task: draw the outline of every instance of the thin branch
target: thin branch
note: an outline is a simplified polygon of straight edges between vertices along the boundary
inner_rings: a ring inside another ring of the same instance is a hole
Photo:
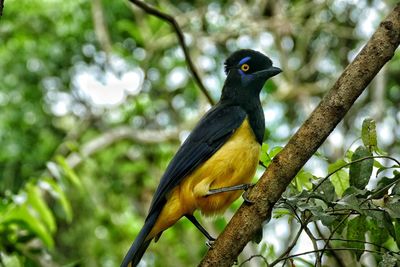
[[[0,17],[1,17],[3,13],[4,3],[5,0],[0,0]]]
[[[385,254],[385,252],[378,251],[365,249],[351,248],[327,248],[325,249],[319,249],[316,251],[314,250],[296,254],[291,255],[280,259],[280,261],[292,258],[294,258],[305,255],[317,252],[322,252],[323,250],[334,251],[359,251],[372,253],[381,254]]]
[[[340,256],[339,256],[337,252],[333,251],[332,252],[333,258],[335,259],[339,266],[345,266],[344,262]],[[315,229],[316,229],[319,236],[324,240],[326,239],[324,235],[318,225],[316,221],[313,222]],[[328,244],[328,247],[329,249],[332,248],[331,244]],[[317,240],[319,240],[318,238]]]
[[[269,265],[269,267],[273,267],[274,266],[282,260],[285,256],[289,254],[291,250],[295,247],[300,236],[302,232],[303,228],[304,227],[301,227],[290,245],[287,248],[278,258]]]
[[[293,178],[316,151],[343,118],[356,100],[379,71],[393,56],[396,49],[400,43],[400,3],[396,7],[382,23],[352,63],[347,67],[337,81],[318,106],[278,155],[274,159],[248,196],[253,204],[244,203],[235,214],[223,232],[214,243],[213,247],[205,256],[199,266],[231,266],[245,246],[265,223],[270,216],[274,205],[279,199]]]
[[[159,143],[164,142],[168,140],[178,140],[178,130],[176,129],[165,131],[140,130],[131,128],[131,127],[122,126],[110,130],[97,137],[82,145],[80,151],[75,153],[70,154],[66,159],[68,165],[72,168],[74,168],[82,162],[86,158],[100,150],[113,144],[118,141],[125,139],[130,139],[136,142],[141,143]]]
[[[242,267],[245,263],[249,262],[254,258],[262,258],[264,262],[266,265],[266,266],[270,267],[270,265],[269,265],[267,260],[264,256],[260,254],[255,254],[257,255],[253,255],[241,263],[238,267]]]
[[[91,1],[92,9],[92,15],[95,32],[99,43],[103,51],[109,56],[110,52],[111,52],[112,46],[110,38],[104,16],[103,8],[102,5],[101,0],[93,0]]]
[[[354,210],[352,210],[348,212],[338,224],[335,228],[331,233],[326,241],[325,246],[324,244],[323,250],[320,255],[320,259],[322,262],[322,259],[324,252],[327,248],[330,241],[335,233],[339,228],[350,216],[351,215],[356,213],[356,211]],[[363,204],[372,199],[375,195],[379,194],[383,191],[387,190],[388,189],[392,186],[398,182],[398,180],[396,180],[392,182],[379,190],[373,193],[367,198],[361,202],[359,206],[361,207]],[[378,209],[378,211],[382,211],[380,210]]]
[[[316,260],[315,261],[315,266],[317,267],[321,267],[321,260],[319,256],[318,249],[318,245],[316,239],[307,226],[304,229],[306,233],[309,237],[313,245],[313,246],[315,253]]]
[[[325,244],[323,248],[322,250],[321,248],[320,261],[322,261],[323,255],[326,250],[329,250],[328,246],[330,241],[331,239],[332,241],[333,236],[336,232],[341,226],[353,213],[353,211],[350,211],[348,214],[343,217],[343,218],[333,230],[330,234],[328,238],[328,239],[325,240]]]
[[[388,156],[378,155],[380,156],[369,156],[358,159],[350,162],[338,168],[330,173],[325,177],[314,187],[313,192],[315,192],[322,184],[324,182],[331,176],[340,170],[353,164],[359,162],[369,159],[384,158],[389,159],[396,162],[399,166],[400,168],[400,162],[396,159],[392,157]]]
[[[206,97],[210,104],[214,105],[215,103],[211,96],[203,84],[189,53],[188,48],[185,42],[184,35],[180,27],[175,18],[170,15],[160,11],[143,2],[139,0],[129,0],[129,1],[143,10],[147,13],[156,17],[170,24],[173,28],[178,38],[179,44],[183,50],[186,62],[192,75],[200,89]]]
[[[281,261],[282,257],[283,258],[290,253],[292,249],[296,246],[298,240],[302,232],[307,226],[308,223],[311,218],[311,216],[308,217],[303,221],[297,213],[295,208],[289,203],[286,203],[288,206],[292,211],[294,215],[300,224],[301,225],[295,237],[291,243],[283,253],[274,261],[270,264],[270,267],[274,266]],[[285,259],[285,261],[283,265],[285,265],[287,259]]]
[[[381,245],[371,242],[360,240],[343,239],[341,238],[331,238],[331,241],[339,241],[352,242],[368,244],[378,247],[378,248],[386,250],[388,252],[395,254],[400,255],[400,252],[396,252],[389,249]],[[320,241],[324,241],[327,239],[323,238],[318,238],[315,240]]]

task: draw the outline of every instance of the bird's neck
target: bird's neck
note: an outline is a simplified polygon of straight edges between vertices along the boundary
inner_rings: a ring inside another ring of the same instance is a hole
[[[219,104],[236,105],[240,106],[246,111],[249,121],[249,122],[258,142],[261,144],[263,140],[265,128],[264,116],[261,103],[259,97],[259,91],[253,89],[256,88],[239,88],[239,90],[231,90],[234,88],[229,88],[226,83],[224,86]]]
[[[256,108],[261,107],[259,96],[259,90],[253,90],[257,88],[232,88],[233,86],[236,87],[241,86],[237,84],[233,85],[225,84],[222,91],[220,102],[225,103],[229,103],[240,106],[248,112],[250,112]]]

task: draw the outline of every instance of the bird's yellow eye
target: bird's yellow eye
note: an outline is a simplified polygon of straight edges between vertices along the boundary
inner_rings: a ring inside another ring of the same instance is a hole
[[[241,67],[241,70],[245,72],[247,72],[250,68],[251,67],[247,64],[243,64]]]

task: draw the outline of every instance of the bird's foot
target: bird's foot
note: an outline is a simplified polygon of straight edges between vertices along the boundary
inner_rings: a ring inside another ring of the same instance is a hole
[[[245,203],[249,205],[254,204],[254,201],[250,200],[248,197],[248,195],[253,187],[256,185],[254,184],[248,184],[248,187],[244,189],[245,192],[243,193],[242,198],[243,198]]]
[[[210,249],[212,249],[215,242],[215,238],[214,240],[207,240],[206,242],[206,246]]]

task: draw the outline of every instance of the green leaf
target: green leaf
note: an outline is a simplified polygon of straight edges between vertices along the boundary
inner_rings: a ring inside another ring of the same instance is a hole
[[[26,185],[27,197],[28,195],[27,204],[32,206],[38,214],[40,218],[45,224],[50,232],[54,233],[56,229],[56,223],[53,215],[46,203],[43,199],[40,190],[37,186],[30,183]]]
[[[383,177],[380,179],[375,189],[374,188],[373,198],[376,199],[382,198],[384,195],[388,194],[389,189],[400,179],[400,175],[395,175],[393,178]],[[397,193],[399,189],[399,185],[398,187],[397,184],[393,187],[392,193],[396,194],[396,191]]]
[[[338,197],[341,198],[344,192],[348,187],[349,189],[349,176],[347,172],[343,170],[340,170],[336,172],[330,177],[330,180],[332,183],[335,189],[335,191]]]
[[[325,180],[321,185],[320,187],[322,192],[321,192],[320,196],[322,194],[324,200],[328,202],[332,202],[337,199],[335,192],[335,188],[333,184],[330,180]]]
[[[353,186],[351,186],[347,188],[343,194],[343,196],[346,196],[353,195],[357,197],[361,197],[365,198],[370,192],[368,190],[364,189],[359,189]]]
[[[384,208],[392,218],[400,219],[400,202],[396,201],[397,202],[390,202],[385,204]]]
[[[284,216],[293,216],[291,212],[287,209],[283,208],[277,208],[273,210],[273,218],[280,218]]]
[[[57,163],[59,164],[63,171],[65,175],[78,189],[82,191],[83,189],[82,183],[81,182],[79,178],[74,171],[68,164],[65,159],[65,158],[59,155],[56,158]]]
[[[340,235],[342,234],[347,225],[348,220],[343,220],[345,217],[345,215],[341,215],[343,216],[336,216],[336,218],[330,226],[330,228],[331,230],[336,229],[336,233]]]
[[[271,159],[268,152],[269,145],[267,143],[263,143],[262,146],[261,150],[260,161],[266,166],[270,165]]]
[[[347,162],[343,159],[341,159],[337,160],[337,161],[333,163],[328,166],[328,172],[331,173],[332,173],[338,170],[343,168],[347,168],[348,167],[344,167],[344,166],[349,163]]]
[[[366,217],[364,216],[358,216],[348,221],[347,229],[347,239],[352,240],[365,241],[365,234],[367,230]],[[361,242],[348,242],[348,246],[352,248],[356,248],[361,250],[355,252],[356,255],[358,260],[359,260],[363,252],[364,251],[360,251],[365,249],[365,244]]]
[[[376,125],[374,120],[370,118],[363,120],[362,129],[362,133],[361,135],[364,146],[368,148],[370,152],[374,151],[377,146],[377,142]]]
[[[338,206],[339,205],[344,207],[343,208],[354,210],[362,214],[363,212],[361,208],[360,201],[354,194],[350,194],[352,195],[347,195],[343,197],[343,198],[336,202]]]
[[[383,244],[389,238],[389,234],[387,230],[382,226],[382,222],[378,220],[375,218],[371,218],[368,220],[367,227],[369,231],[369,237],[371,242],[379,245]],[[383,215],[382,218],[383,220]]]
[[[400,247],[400,219],[395,219],[394,223],[395,235],[395,241],[398,247]]]
[[[382,260],[380,261],[378,266],[381,267],[396,267],[397,265],[398,260],[397,258],[393,256],[388,253],[386,253],[382,256]]]
[[[6,253],[2,253],[1,256],[1,260],[2,266],[7,267],[22,267],[24,266],[21,262],[19,258],[16,254],[11,254],[11,255]]]
[[[399,168],[399,166],[397,165],[393,165],[391,166],[387,166],[389,167],[383,166],[378,167],[378,169],[376,175],[377,176],[382,172],[390,169]],[[375,162],[374,165],[375,166],[376,166]]]
[[[39,219],[32,215],[30,211],[26,205],[12,205],[6,213],[2,219],[2,223],[15,223],[21,227],[31,231],[39,238],[40,238],[47,247],[52,248],[54,247],[54,241],[50,233],[45,226]]]
[[[270,152],[269,155],[272,159],[273,158],[284,148],[280,146],[275,146],[277,147],[273,147]]]
[[[63,209],[66,219],[67,223],[72,221],[72,209],[70,203],[67,198],[64,192],[58,184],[51,178],[45,178],[42,183],[47,183],[51,188],[50,194],[51,192],[52,196],[58,200],[60,204]]]
[[[383,166],[380,162],[375,159],[374,160],[374,167],[379,168],[385,168],[387,167]],[[387,168],[391,168],[393,167],[389,167]]]
[[[394,227],[392,220],[392,219],[388,213],[387,212],[383,212],[383,225],[388,231],[390,235],[394,238],[396,238],[396,235]]]
[[[393,188],[392,193],[396,195],[400,195],[400,184],[398,181]],[[400,175],[398,174],[397,173],[394,177],[395,180],[399,180],[400,179]]]
[[[310,180],[315,177],[309,172],[305,171],[303,169],[299,171],[295,178],[295,184],[297,188],[297,189],[300,193],[303,189],[304,188],[309,190],[312,188],[312,184]]]
[[[364,189],[365,187],[368,183],[372,173],[374,160],[372,159],[367,159],[351,164],[349,173],[350,179],[349,178],[350,185],[354,186],[360,189]],[[352,157],[352,161],[354,161],[370,156],[372,156],[371,152],[366,148],[362,146],[359,146],[354,153]]]

